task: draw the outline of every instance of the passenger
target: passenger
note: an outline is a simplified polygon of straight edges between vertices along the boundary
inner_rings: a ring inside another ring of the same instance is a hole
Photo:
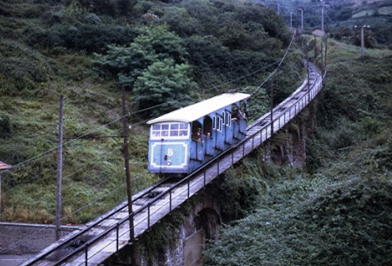
[[[198,128],[196,132],[194,134],[194,138],[193,136],[194,140],[195,140],[202,143],[203,141],[201,135],[201,128]]]
[[[246,112],[244,111],[244,107],[241,107],[240,111],[239,112],[240,117],[244,119],[245,120],[247,120]]]
[[[237,121],[241,119],[247,120],[246,112],[244,111],[244,107],[241,107],[241,109],[234,113],[233,118],[232,116],[232,121]]]
[[[237,120],[238,122],[239,116],[239,112],[236,108],[236,110],[233,110],[232,117],[232,121],[236,122]]]

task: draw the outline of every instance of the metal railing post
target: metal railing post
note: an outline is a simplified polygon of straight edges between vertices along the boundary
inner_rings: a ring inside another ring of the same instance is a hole
[[[172,210],[172,191],[170,188],[169,195],[169,209],[171,213]]]
[[[116,251],[120,250],[119,249],[119,223],[117,223],[116,226]]]
[[[147,209],[148,211],[148,218],[147,216],[148,219],[147,228],[150,228],[150,206],[151,206],[149,202]]]
[[[190,196],[190,182],[188,179],[187,186],[187,198],[191,197]]]
[[[260,134],[260,146],[263,141],[263,129],[261,129]]]
[[[203,172],[204,174],[204,188],[206,185],[206,168],[205,167]]]
[[[85,266],[88,266],[88,246],[86,243],[85,248]]]

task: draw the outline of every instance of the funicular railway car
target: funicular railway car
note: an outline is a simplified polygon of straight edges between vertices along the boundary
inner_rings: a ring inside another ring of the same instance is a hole
[[[148,164],[148,170],[152,173],[157,173],[163,176],[181,176],[189,174],[202,165],[233,145],[244,139],[246,135],[247,105],[247,101],[250,95],[242,93],[226,93],[174,111],[154,119],[147,122],[150,126]]]

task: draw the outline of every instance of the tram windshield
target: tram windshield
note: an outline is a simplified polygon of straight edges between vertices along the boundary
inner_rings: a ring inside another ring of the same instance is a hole
[[[179,123],[173,122],[171,123],[163,123],[153,124],[151,127],[150,135],[150,139],[154,140],[159,139],[165,138],[166,139],[184,139],[189,138],[189,124],[187,123]]]

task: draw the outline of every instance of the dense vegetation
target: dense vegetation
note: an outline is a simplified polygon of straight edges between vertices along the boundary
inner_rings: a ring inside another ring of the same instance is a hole
[[[64,118],[63,207],[64,223],[84,223],[126,198],[122,156],[121,87],[126,87],[130,122],[132,126],[130,142],[131,164],[134,192],[157,180],[146,172],[147,136],[146,119],[185,105],[229,90],[253,92],[276,66],[291,40],[291,33],[286,29],[284,21],[272,11],[262,5],[246,2],[211,0],[158,1],[100,0],[1,0],[0,5],[0,110],[0,160],[14,166],[13,170],[2,174],[2,221],[51,223],[54,219],[56,202],[57,148],[59,96],[63,94],[65,99]],[[293,46],[274,83],[277,102],[288,94],[303,77],[302,56]],[[268,110],[268,91],[262,87],[255,96],[251,111],[256,116]]]
[[[306,171],[261,164],[258,157],[244,161],[242,166],[233,173],[227,175],[222,187],[241,192],[235,199],[240,208],[254,204],[254,208],[248,208],[245,217],[226,226],[219,241],[212,243],[206,253],[205,265],[390,265],[392,261],[389,251],[391,244],[391,216],[392,140],[390,136],[392,93],[391,53],[384,50],[366,50],[367,56],[360,58],[358,48],[349,44],[359,44],[359,32],[352,29],[355,24],[372,24],[372,30],[366,32],[365,47],[390,47],[390,14],[370,13],[364,16],[369,9],[385,11],[389,1],[367,5],[353,5],[341,4],[337,1],[325,1],[332,5],[327,12],[326,27],[331,36],[343,42],[330,39],[328,46],[328,81],[319,99],[316,134],[308,140]],[[319,18],[305,16],[305,28],[319,28]],[[281,1],[283,6],[303,4],[298,1],[291,3]],[[235,206],[228,196],[223,199],[230,206]],[[232,216],[233,208],[226,208]],[[243,212],[233,214],[241,217]],[[316,1],[309,1],[309,7]]]
[[[252,198],[256,207],[249,209],[248,216],[229,225],[223,231],[221,239],[216,243],[211,243],[210,249],[206,252],[206,265],[390,265],[392,261],[389,250],[391,245],[391,222],[392,140],[390,133],[392,117],[391,107],[392,101],[392,55],[390,51],[367,50],[367,56],[359,57],[359,49],[330,39],[329,44],[329,60],[327,84],[319,98],[316,135],[308,140],[307,161],[306,170],[279,167],[261,163],[258,157],[245,161],[239,171],[227,176],[226,182],[233,188],[236,183],[243,195],[248,195],[246,191],[259,191],[257,199]],[[234,178],[245,180],[254,180],[251,187],[245,186],[246,182],[241,181],[233,182]]]

